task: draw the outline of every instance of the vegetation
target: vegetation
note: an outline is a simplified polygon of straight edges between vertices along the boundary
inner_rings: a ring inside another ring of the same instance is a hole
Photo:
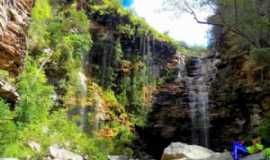
[[[217,96],[223,99],[221,105],[217,105],[217,108],[224,106],[224,110],[229,109],[231,113],[238,115],[246,113],[245,117],[248,117],[254,115],[254,110],[257,109],[263,112],[260,116],[263,120],[258,122],[260,127],[252,126],[255,120],[252,118],[243,118],[249,121],[242,126],[249,128],[248,130],[240,132],[237,134],[247,137],[255,133],[260,135],[266,145],[270,145],[269,138],[270,124],[269,111],[269,102],[263,95],[269,91],[269,61],[270,55],[269,48],[270,44],[269,37],[270,30],[269,26],[270,22],[269,8],[270,4],[268,0],[196,0],[192,1],[186,0],[164,0],[166,5],[165,10],[172,11],[178,15],[184,13],[188,13],[192,15],[195,21],[203,25],[211,25],[212,27],[209,48],[213,48],[218,51],[221,62],[222,62],[220,67],[219,65],[217,78],[213,85]],[[200,19],[200,11],[205,9],[214,13],[206,20]],[[269,158],[269,148],[265,151],[266,159]],[[260,88],[261,89],[258,93],[256,89]],[[223,96],[219,96],[218,94],[224,94]],[[231,140],[233,138],[227,138]]]
[[[142,18],[137,17],[135,13],[122,7],[119,0],[64,1],[60,0],[36,0],[32,13],[32,20],[28,32],[27,54],[23,71],[18,77],[10,77],[7,71],[0,70],[0,78],[11,82],[16,86],[20,96],[19,103],[11,104],[4,99],[0,99],[0,157],[17,157],[21,159],[40,159],[46,157],[50,146],[57,145],[94,160],[106,160],[108,154],[126,155],[130,156],[134,155],[131,144],[135,137],[135,126],[144,126],[148,114],[151,109],[154,94],[159,85],[171,80],[177,74],[173,71],[159,68],[169,64],[165,61],[177,52],[191,56],[198,56],[207,51],[204,47],[196,46],[188,46],[182,42],[176,42],[165,34],[161,34],[148,25]],[[200,23],[214,25],[212,33],[213,41],[211,45],[225,51],[217,44],[224,43],[229,46],[225,52],[245,54],[245,60],[243,70],[247,79],[260,71],[265,73],[269,67],[269,11],[253,1],[247,0],[234,1],[230,0],[205,0],[195,1],[191,4],[186,1],[179,7],[179,1],[167,0],[168,5],[174,8],[178,7],[194,16],[195,20]],[[204,22],[198,19],[194,8],[203,6],[214,7],[214,15]],[[263,139],[269,140],[270,124],[270,118],[266,117],[259,130]],[[31,142],[40,145],[40,149],[32,149]],[[267,82],[262,75],[262,83],[267,86]],[[265,150],[265,156],[269,157],[269,150]],[[256,80],[256,85],[262,88],[261,84]],[[220,40],[224,33],[226,33],[225,39]]]
[[[122,7],[119,0],[103,0],[98,2],[94,1],[93,1],[89,4],[91,4],[88,9],[88,13],[90,13],[90,17],[96,21],[101,23],[102,24],[106,23],[106,26],[109,26],[114,29],[117,33],[126,35],[130,37],[139,36],[143,37],[146,36],[153,37],[154,39],[158,39],[173,45],[174,47],[178,47],[178,45],[175,41],[165,34],[162,34],[158,32],[151,27],[146,23],[144,19],[140,18],[133,13],[132,10],[127,10]],[[104,20],[105,16],[109,20],[105,21]]]
[[[134,125],[144,125],[147,113],[151,104],[151,97],[156,87],[161,81],[152,75],[150,63],[152,56],[141,56],[139,50],[128,55],[121,40],[122,35],[130,41],[134,37],[150,38],[158,42],[163,43],[176,50],[177,46],[175,42],[167,36],[159,33],[150,27],[144,20],[137,17],[130,11],[125,10],[118,1],[104,0],[100,2],[89,1],[82,7],[81,1],[73,1],[67,2],[47,0],[36,0],[32,13],[32,20],[28,32],[27,54],[23,71],[18,77],[11,79],[6,71],[0,71],[0,77],[13,82],[17,87],[21,100],[13,106],[4,100],[0,99],[0,157],[12,157],[36,159],[46,157],[50,146],[57,145],[94,160],[105,160],[109,154],[122,154],[130,156],[134,153],[129,146],[135,137],[134,130]],[[91,20],[110,27],[112,33],[116,32],[117,37],[111,48],[101,45],[104,50],[111,49],[111,62],[102,65],[98,62],[90,65],[97,68],[96,74],[91,74],[88,70],[88,60],[91,56],[90,51],[98,46],[100,40],[90,34]],[[83,115],[72,111],[83,109],[87,110],[86,122],[82,121]],[[37,143],[41,149],[32,149],[30,143]],[[111,24],[102,18],[106,17],[118,25]],[[82,125],[89,125],[87,130],[83,129]]]

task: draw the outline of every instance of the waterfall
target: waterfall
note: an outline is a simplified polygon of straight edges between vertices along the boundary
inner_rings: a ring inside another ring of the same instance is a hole
[[[80,115],[80,126],[82,130],[86,130],[88,126],[88,111],[86,107],[85,108],[87,93],[87,79],[85,75],[83,74],[85,73],[79,72],[78,74],[79,76],[81,90],[80,88],[80,96],[79,100],[80,104],[79,103],[80,107],[79,113]]]
[[[187,69],[188,71],[186,81],[186,85],[189,101],[190,112],[192,128],[192,143],[195,144],[202,145],[207,147],[209,146],[208,142],[209,132],[209,121],[208,110],[209,106],[208,91],[208,68],[207,64],[203,60],[199,58],[196,58],[192,60]]]
[[[217,70],[217,66],[220,62],[219,53],[213,49],[211,49],[205,54],[199,58],[193,58],[186,66],[186,74],[185,78],[186,90],[188,98],[188,105],[190,110],[191,124],[191,135],[192,143],[204,146],[209,148],[209,130],[210,126],[209,113],[209,91],[212,81],[216,78]]]

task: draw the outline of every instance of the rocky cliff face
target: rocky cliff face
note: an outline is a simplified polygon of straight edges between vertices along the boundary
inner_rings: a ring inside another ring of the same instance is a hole
[[[154,96],[154,102],[152,107],[152,111],[149,113],[147,123],[145,127],[137,127],[138,139],[136,142],[137,146],[141,149],[142,153],[146,152],[155,158],[160,159],[163,151],[171,142],[176,141],[188,142],[190,138],[190,130],[187,129],[190,128],[190,124],[189,111],[185,94],[185,79],[184,81],[185,69],[186,57],[182,56],[178,54],[167,63],[166,68],[170,70],[170,74],[167,74],[167,78],[164,84],[158,87],[156,94]]]
[[[218,49],[221,53],[209,55],[202,59],[203,63],[208,63],[208,74],[206,82],[208,89],[208,131],[209,142],[208,147],[216,151],[222,151],[230,148],[231,142],[240,136],[247,138],[246,135],[250,135],[257,134],[262,121],[269,111],[270,98],[269,82],[269,67],[259,65],[252,63],[248,55],[249,50],[236,49],[231,46],[224,45],[224,47]],[[192,133],[194,130],[192,123],[192,112],[190,104],[194,103],[194,99],[188,95],[188,82],[184,77],[178,78],[176,76],[171,78],[171,81],[167,81],[158,91],[153,107],[153,111],[149,114],[148,125],[144,128],[139,128],[138,132],[141,138],[141,143],[145,151],[155,156],[155,158],[160,158],[163,149],[172,142],[179,141],[194,144]],[[186,76],[200,79],[200,75],[194,73],[193,66],[187,58],[186,65],[181,67],[186,68]],[[198,93],[200,91],[195,89],[193,90]],[[204,104],[198,104],[201,108]],[[204,84],[199,84],[200,88]]]
[[[17,75],[19,72],[23,64],[23,59],[25,55],[26,49],[26,32],[33,3],[33,0],[2,0],[0,3],[0,69],[8,70],[11,73]]]
[[[6,70],[10,72],[10,74],[14,75],[18,75],[22,67],[26,50],[26,33],[29,22],[29,19],[33,2],[32,0],[2,0],[0,3],[0,69]],[[0,79],[0,96],[9,102],[14,103],[18,102],[19,96],[15,88],[5,81]]]
[[[215,107],[217,114],[215,121],[212,122],[214,139],[216,145],[215,147],[219,146],[228,147],[231,141],[239,136],[247,138],[246,135],[258,134],[258,130],[264,118],[270,112],[270,95],[269,97],[270,90],[269,86],[270,72],[269,67],[261,66],[259,64],[253,63],[250,57],[249,49],[234,48],[232,45],[228,45],[225,40],[223,47],[218,48],[221,52],[220,56],[221,62],[217,67],[218,71],[217,77],[211,88],[210,98],[214,100],[213,106]]]
[[[140,140],[138,143],[142,146],[143,150],[152,155],[157,159],[159,159],[162,153],[164,148],[168,146],[172,142],[180,141],[186,143],[204,145],[208,143],[209,147],[213,148],[218,146],[215,145],[216,141],[215,137],[217,137],[216,130],[219,125],[215,122],[224,116],[224,112],[218,109],[213,105],[213,101],[210,99],[205,100],[210,88],[216,74],[216,66],[219,62],[218,53],[211,51],[201,59],[189,57],[180,57],[180,60],[174,61],[178,63],[170,63],[169,66],[171,71],[175,71],[169,79],[167,79],[166,83],[159,87],[157,94],[155,96],[155,100],[152,111],[149,115],[146,127],[137,129],[139,134]],[[194,114],[202,114],[209,115],[202,121],[207,120],[204,126],[196,126],[196,120],[192,119],[192,105],[199,108],[205,106],[208,112],[203,113],[199,110]],[[199,61],[201,62],[202,72],[198,72],[198,69],[195,64]],[[209,143],[205,142],[201,143],[205,137],[209,137]],[[202,135],[203,132],[201,127],[205,127],[206,133],[208,135]],[[198,86],[191,82],[197,80],[198,80]],[[194,98],[194,94],[196,94],[198,99]],[[194,133],[198,137],[193,137]],[[195,138],[199,141],[194,141]],[[204,82],[204,88],[202,83],[202,82]]]

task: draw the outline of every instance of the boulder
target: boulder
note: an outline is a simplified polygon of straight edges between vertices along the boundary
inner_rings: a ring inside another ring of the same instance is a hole
[[[128,156],[120,155],[109,155],[108,158],[108,160],[138,160],[140,159],[129,158]],[[144,158],[142,159],[152,160],[154,159]]]
[[[19,99],[19,95],[16,91],[16,88],[12,86],[12,85],[5,81],[0,79],[0,97],[8,101],[9,102],[16,103]]]
[[[61,148],[56,145],[49,147],[49,154],[52,159],[53,160],[83,160],[83,157],[79,155],[65,149]]]
[[[125,156],[108,156],[108,159],[111,160],[129,160],[129,157]]]
[[[162,157],[161,160],[231,160],[230,154],[228,153],[218,153],[203,147],[195,145],[188,145],[183,143],[177,142],[178,143],[173,143],[170,145],[165,149]]]

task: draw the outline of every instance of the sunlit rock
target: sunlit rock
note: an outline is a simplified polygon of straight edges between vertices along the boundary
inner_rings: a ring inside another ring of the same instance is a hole
[[[54,160],[83,160],[83,157],[79,155],[65,149],[58,147],[60,146],[55,145],[50,147],[49,148],[49,153],[50,157]]]
[[[231,160],[230,154],[228,153],[219,153],[213,152],[213,151],[203,147],[195,145],[188,145],[183,143],[177,142],[178,143],[173,143],[170,145],[165,149],[161,160]]]

